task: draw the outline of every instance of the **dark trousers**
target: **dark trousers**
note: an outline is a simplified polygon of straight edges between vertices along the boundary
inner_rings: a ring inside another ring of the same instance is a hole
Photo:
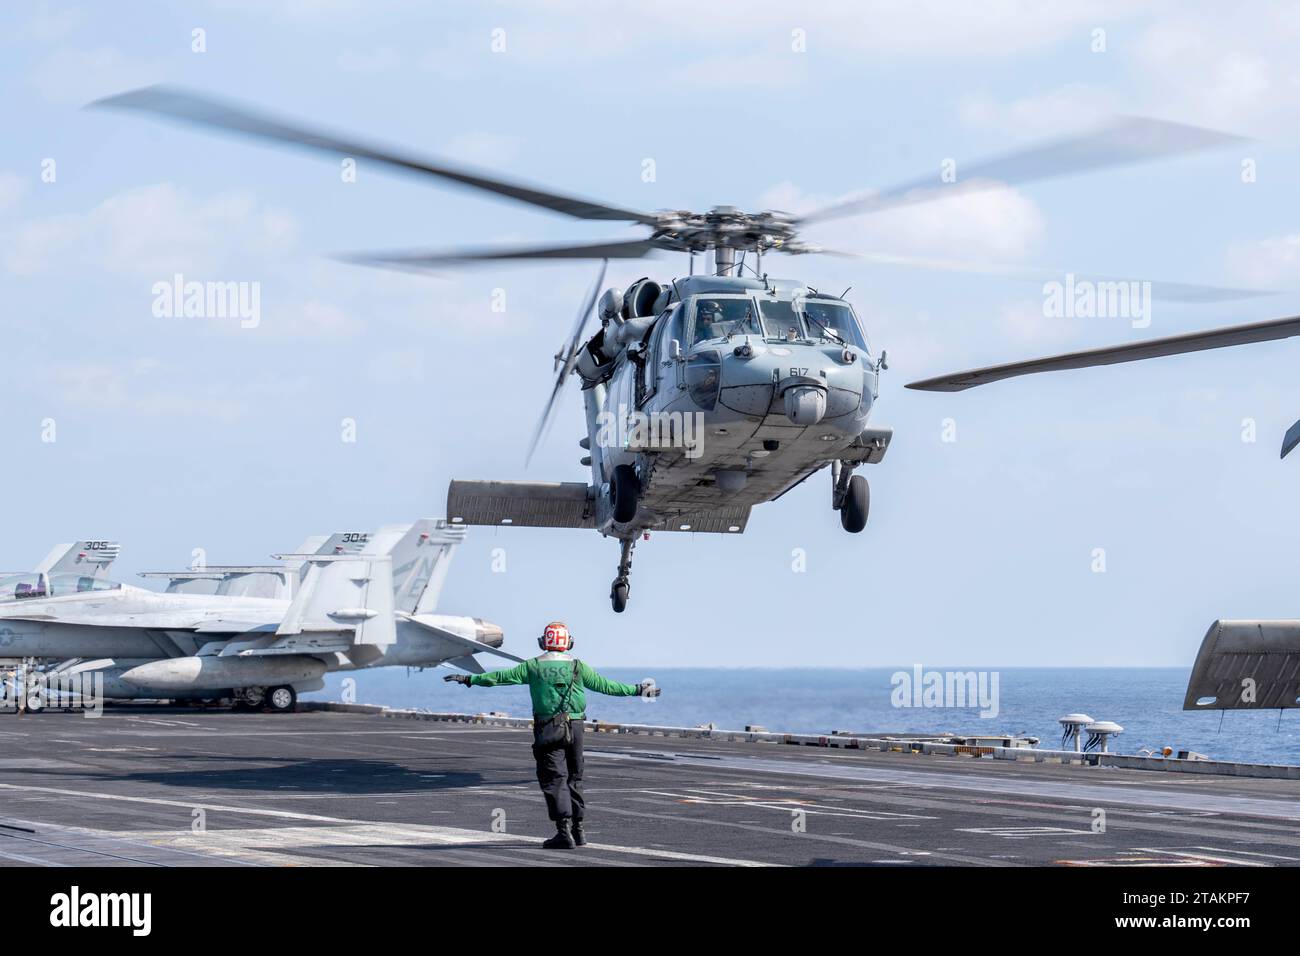
[[[584,725],[582,719],[571,720],[573,742],[563,746],[542,749],[535,744],[533,748],[539,785],[545,797],[549,818],[554,821],[567,820],[581,821],[584,817],[585,803],[582,792],[583,770],[583,743]]]

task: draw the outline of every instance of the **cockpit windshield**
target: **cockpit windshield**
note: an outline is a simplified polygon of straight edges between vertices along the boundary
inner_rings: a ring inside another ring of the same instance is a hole
[[[0,577],[0,602],[47,598],[80,593],[115,590],[120,588],[121,584],[74,572],[58,572],[50,574],[27,573]]]
[[[762,331],[754,311],[753,298],[747,297],[702,296],[695,302],[693,344],[745,334],[763,335]]]
[[[807,337],[800,318],[793,308],[793,303],[787,300],[761,299],[762,318],[766,337],[770,339],[788,339],[792,338],[801,340]]]
[[[795,303],[802,308],[810,336],[814,337],[829,338],[868,351],[867,345],[850,308],[846,302],[814,298],[802,298]]]

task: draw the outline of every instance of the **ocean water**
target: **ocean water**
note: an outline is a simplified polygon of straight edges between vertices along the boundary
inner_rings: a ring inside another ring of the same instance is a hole
[[[997,673],[997,716],[982,717],[980,707],[895,707],[895,673],[911,673],[911,667],[876,669],[658,669],[654,672],[615,667],[601,670],[608,677],[633,684],[652,675],[664,693],[655,701],[588,694],[588,717],[616,722],[687,726],[710,724],[732,730],[756,723],[774,732],[827,733],[832,731],[883,732],[1023,733],[1039,737],[1044,748],[1060,745],[1059,716],[1080,710],[1096,719],[1119,722],[1125,731],[1112,741],[1111,751],[1125,753],[1166,746],[1197,751],[1216,759],[1300,765],[1300,711],[1276,712],[1184,712],[1181,708],[1189,673],[1187,668],[1005,668]],[[355,679],[355,702],[446,712],[503,712],[523,718],[532,714],[526,687],[468,688],[442,681],[448,670],[407,671],[391,668],[328,676],[326,689],[304,696],[304,700],[343,700],[345,676]]]

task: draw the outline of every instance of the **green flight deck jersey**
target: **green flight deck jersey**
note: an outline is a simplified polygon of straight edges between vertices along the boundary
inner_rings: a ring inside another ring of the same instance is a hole
[[[610,696],[638,696],[638,686],[610,680],[600,675],[590,666],[567,655],[549,653],[525,661],[512,668],[471,675],[470,685],[487,687],[528,683],[535,718],[544,720],[554,716],[559,709],[574,673],[574,663],[579,667],[568,701],[569,716],[574,719],[585,718],[585,688]]]

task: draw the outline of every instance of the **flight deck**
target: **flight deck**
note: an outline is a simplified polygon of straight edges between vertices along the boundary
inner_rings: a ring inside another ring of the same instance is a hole
[[[651,733],[587,732],[588,847],[566,851],[544,851],[538,843],[552,832],[533,774],[528,728],[507,723],[388,712],[305,711],[288,715],[134,706],[108,709],[96,720],[74,713],[7,714],[0,724],[0,865],[126,866],[498,866],[935,866],[1283,866],[1300,864],[1300,780],[1145,770],[976,756],[976,752],[791,746],[765,741]]]

